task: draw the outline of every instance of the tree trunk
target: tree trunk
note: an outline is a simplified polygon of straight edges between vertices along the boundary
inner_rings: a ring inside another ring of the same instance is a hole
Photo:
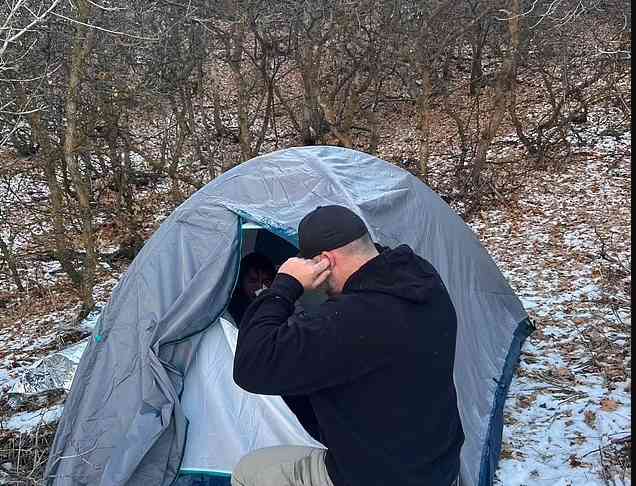
[[[471,70],[469,94],[474,97],[476,96],[480,96],[483,83],[483,70],[482,66],[483,50],[485,39],[485,35],[483,31],[481,19],[476,18],[470,30],[472,35],[470,39],[472,56],[471,61]]]
[[[134,207],[134,197],[130,185],[131,166],[130,155],[130,146],[128,142],[125,125],[120,132],[118,115],[104,110],[107,115],[109,124],[107,135],[109,146],[111,163],[116,175],[115,186],[118,194],[117,203],[118,216],[121,221],[121,225],[126,229],[126,236],[120,243],[119,253],[127,255],[132,260],[142,246],[143,241],[139,233],[139,226],[137,222]],[[124,146],[120,149],[120,139],[124,141]]]
[[[265,71],[263,73],[263,77],[266,82],[267,98],[264,119],[253,151],[254,155],[258,155],[265,139],[268,129],[274,118],[274,95],[273,86],[275,81],[272,79],[267,80]]]
[[[431,135],[431,112],[432,84],[430,68],[426,64],[421,64],[419,69],[422,80],[422,90],[417,99],[417,126],[420,137],[418,153],[418,157],[420,166],[420,174],[423,181],[428,184],[429,182],[429,171]]]
[[[278,85],[274,84],[273,89],[274,89],[274,93],[276,97],[284,107],[288,116],[294,127],[299,134],[303,134],[303,129],[298,121],[293,109],[288,100],[285,99],[281,93]]]
[[[320,102],[320,94],[318,84],[319,70],[319,62],[316,58],[316,48],[312,45],[308,43],[302,50],[301,69],[301,73],[303,81],[303,117],[302,136],[304,145],[314,145],[319,142],[322,131],[323,117]]]
[[[30,115],[30,125],[36,141],[39,145],[48,187],[51,206],[51,221],[53,228],[53,235],[55,251],[55,257],[78,291],[82,288],[82,274],[74,266],[72,259],[73,251],[70,246],[67,236],[67,231],[64,219],[64,202],[62,193],[56,173],[58,158],[57,150],[52,144],[40,116],[40,112],[35,112]]]
[[[379,141],[379,129],[376,111],[381,91],[382,93],[382,80],[378,79],[379,72],[375,63],[370,69],[370,78],[375,82],[375,86],[373,98],[373,102],[366,114],[370,129],[369,153],[373,155],[377,155],[377,148]]]
[[[485,165],[488,150],[501,125],[509,103],[511,95],[515,89],[517,51],[519,46],[519,26],[520,0],[511,0],[511,13],[509,17],[508,24],[510,35],[510,44],[507,51],[502,68],[497,77],[492,111],[483,130],[481,131],[472,169],[470,179],[474,191],[475,199],[468,212],[472,212],[478,208],[482,194],[483,186],[483,169]]]
[[[9,247],[2,237],[0,235],[0,252],[6,261],[15,284],[19,292],[24,292],[24,288],[18,271],[16,261],[13,252]]]
[[[351,133],[356,113],[360,112],[360,96],[368,90],[372,79],[370,73],[363,82],[360,79],[360,74],[356,73],[352,82],[350,95],[349,99],[345,101],[345,109],[343,117],[340,140],[342,145],[347,148],[353,148],[353,142]]]
[[[127,237],[120,244],[121,249],[130,256],[130,260],[135,257],[143,245],[143,239],[140,234],[140,226],[137,217],[134,205],[134,196],[130,184],[130,175],[132,171],[132,166],[130,158],[130,146],[126,137],[124,138],[125,144],[122,153],[123,159],[121,163],[122,174],[120,180],[120,196],[123,200],[122,212],[125,218],[125,223],[127,230]]]
[[[81,170],[78,161],[79,123],[79,112],[78,108],[80,84],[87,59],[91,53],[94,35],[94,31],[78,23],[74,36],[67,94],[65,105],[65,113],[67,121],[64,142],[64,157],[78,201],[81,226],[81,240],[86,252],[82,273],[80,293],[82,300],[82,309],[77,319],[83,319],[94,307],[95,303],[92,295],[96,265],[96,255],[89,185]],[[85,0],[77,0],[78,18],[80,22],[87,23],[91,16],[90,4]]]
[[[237,91],[238,96],[237,103],[239,130],[239,144],[241,151],[241,161],[245,161],[253,157],[248,108],[248,97],[247,82],[245,78],[245,74],[242,69],[242,61],[245,38],[245,27],[242,21],[233,27],[231,39],[232,44],[230,55],[231,55],[230,66],[233,72],[234,81]]]
[[[212,81],[212,90],[213,112],[213,120],[216,133],[218,137],[222,138],[227,135],[227,130],[224,125],[221,118],[221,111],[220,98],[219,94],[220,86],[215,76],[213,76]]]
[[[482,46],[479,40],[475,39],[472,43],[472,53],[471,68],[470,87],[469,92],[471,96],[479,96],[481,92],[483,74],[482,63]]]

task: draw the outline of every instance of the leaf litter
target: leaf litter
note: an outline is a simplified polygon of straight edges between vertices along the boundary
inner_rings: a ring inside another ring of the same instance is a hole
[[[628,459],[631,440],[631,238],[631,131],[619,138],[598,136],[602,129],[579,133],[586,156],[577,158],[560,173],[538,172],[510,206],[481,212],[470,224],[520,297],[538,330],[527,339],[506,403],[501,460],[496,484],[508,486],[549,484],[553,486],[631,484],[631,464]]]

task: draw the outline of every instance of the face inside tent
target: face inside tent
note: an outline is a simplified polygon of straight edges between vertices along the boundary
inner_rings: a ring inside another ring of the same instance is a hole
[[[308,434],[281,397],[257,395],[242,390],[233,382],[232,367],[238,332],[231,315],[227,312],[205,331],[192,364],[186,376],[181,402],[189,423],[186,443],[179,478],[174,486],[225,486],[230,484],[231,471],[243,455],[257,448],[280,445],[296,445],[314,447],[325,447]],[[245,221],[242,225],[242,256],[255,252],[265,255],[277,267],[287,259],[297,254],[296,247],[256,224]],[[308,309],[326,297],[317,293],[307,293],[301,299],[303,308]]]
[[[76,372],[50,452],[45,474],[49,486],[135,486],[142,484],[165,486],[228,484],[228,474],[242,454],[264,445],[313,443],[280,398],[251,396],[236,388],[230,375],[236,331],[224,314],[235,287],[241,256],[254,248],[279,263],[296,252],[298,222],[319,205],[338,204],[348,207],[364,220],[375,242],[391,248],[404,243],[435,266],[449,291],[459,318],[454,376],[461,419],[466,438],[461,453],[461,486],[492,486],[500,450],[504,404],[523,341],[533,328],[521,303],[474,233],[437,194],[410,173],[368,154],[342,148],[314,146],[285,149],[244,162],[210,182],[177,208],[150,238],[120,280],[102,312]],[[413,386],[426,386],[426,370],[422,370],[422,381]]]

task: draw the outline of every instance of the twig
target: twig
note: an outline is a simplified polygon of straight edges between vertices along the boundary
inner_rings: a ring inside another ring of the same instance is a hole
[[[115,35],[119,35],[133,38],[141,40],[151,41],[155,42],[159,40],[158,36],[153,38],[148,37],[138,36],[133,34],[129,34],[124,32],[115,31],[111,30],[91,24],[87,23],[53,12],[50,13],[55,16],[74,23],[82,25],[89,28],[94,29]]]
[[[621,444],[629,442],[631,443],[631,434],[630,434],[627,436],[616,438],[609,439],[612,444]]]
[[[615,481],[613,479],[610,471],[608,471],[608,467],[604,460],[604,450],[602,442],[601,443],[598,450],[599,454],[599,458],[601,466],[601,477],[607,486],[617,486]]]

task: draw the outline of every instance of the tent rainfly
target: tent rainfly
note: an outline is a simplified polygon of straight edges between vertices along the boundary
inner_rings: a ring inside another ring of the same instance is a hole
[[[224,313],[237,280],[239,261],[248,248],[269,248],[280,262],[297,248],[297,227],[301,217],[319,205],[337,204],[347,206],[362,217],[376,242],[392,247],[405,242],[437,268],[451,294],[459,320],[454,377],[466,439],[461,455],[461,486],[491,486],[500,452],[504,401],[523,342],[533,329],[524,308],[472,231],[432,190],[408,172],[372,156],[348,149],[316,146],[286,149],[253,159],[216,178],[177,208],[144,246],[114,290],[101,315],[75,376],[46,466],[47,484],[54,486],[229,485],[230,472],[243,454],[259,447],[281,444],[316,445],[280,397],[252,395],[238,388],[232,381],[232,365],[237,331]],[[421,386],[426,387],[427,370],[423,369]]]

